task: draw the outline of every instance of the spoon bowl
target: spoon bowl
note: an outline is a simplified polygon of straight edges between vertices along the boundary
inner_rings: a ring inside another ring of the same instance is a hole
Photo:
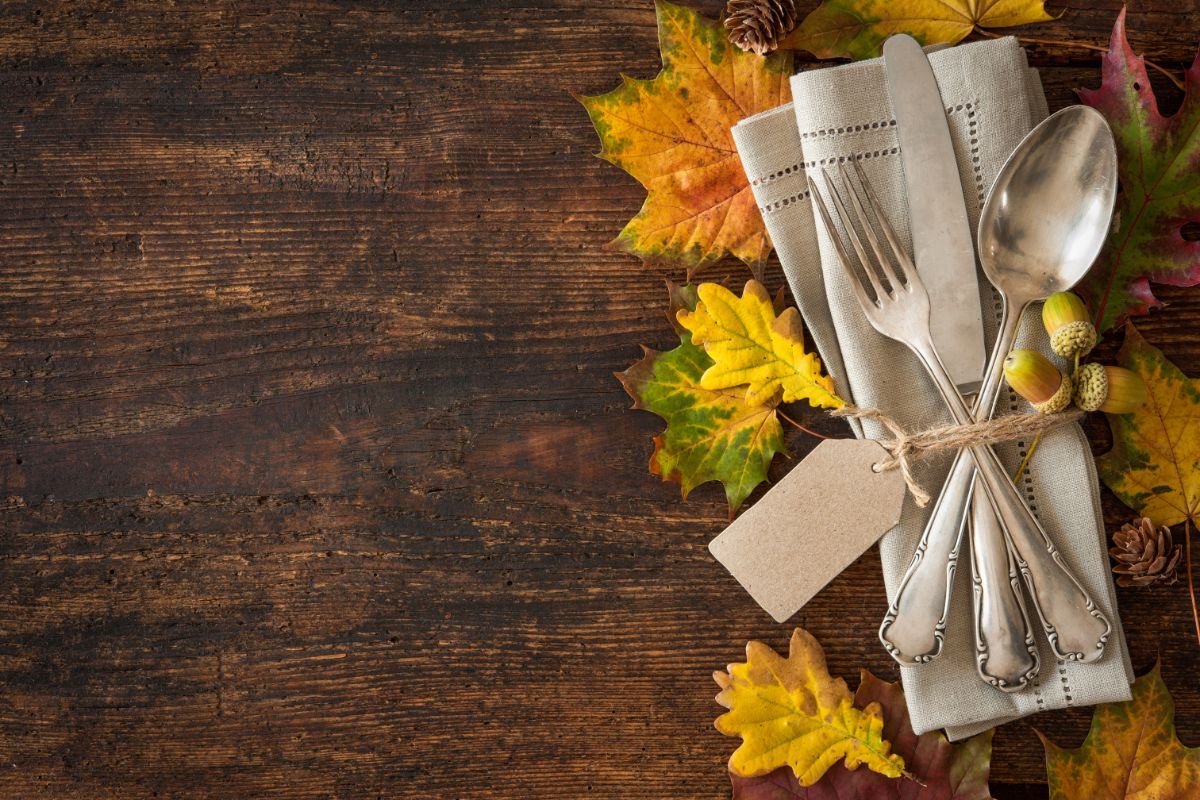
[[[978,226],[978,251],[985,274],[1015,308],[1071,288],[1082,279],[1100,252],[1109,231],[1117,190],[1117,155],[1111,130],[1101,114],[1088,106],[1075,105],[1052,114],[1025,137],[1001,169],[981,213]]]

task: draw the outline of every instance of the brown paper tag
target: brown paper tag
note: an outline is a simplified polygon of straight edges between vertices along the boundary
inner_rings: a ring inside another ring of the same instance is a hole
[[[759,605],[780,623],[788,619],[899,521],[906,487],[899,469],[876,473],[870,467],[887,456],[881,445],[871,440],[844,439],[824,441],[768,492],[709,544],[710,553],[737,579]]]

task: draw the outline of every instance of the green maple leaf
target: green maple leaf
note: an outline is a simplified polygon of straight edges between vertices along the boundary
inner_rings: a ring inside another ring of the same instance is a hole
[[[757,485],[766,480],[768,467],[775,454],[785,451],[782,429],[774,408],[745,402],[745,389],[708,390],[700,386],[701,377],[714,361],[685,336],[677,348],[663,353],[644,347],[645,357],[629,369],[617,375],[635,402],[633,407],[652,411],[668,423],[666,430],[654,439],[655,448],[650,461],[650,471],[666,480],[680,483],[684,498],[696,486],[712,480],[719,480],[724,486],[731,513],[736,510]]]
[[[1200,222],[1200,84],[1200,54],[1186,74],[1186,93],[1179,111],[1171,116],[1160,115],[1142,57],[1134,55],[1125,36],[1125,12],[1121,11],[1113,30],[1109,50],[1103,60],[1101,88],[1079,92],[1082,101],[1103,113],[1113,130],[1119,155],[1119,181],[1123,191],[1117,209],[1117,223],[1099,259],[1078,289],[1088,302],[1100,331],[1111,329],[1130,316],[1148,313],[1150,308],[1161,305],[1151,291],[1150,282],[1185,287],[1200,283],[1200,243],[1183,239],[1182,228],[1187,222]]]

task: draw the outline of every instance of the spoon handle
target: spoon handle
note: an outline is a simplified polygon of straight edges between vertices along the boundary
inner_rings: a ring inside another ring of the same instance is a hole
[[[1026,582],[1034,605],[1054,653],[1060,660],[1090,662],[1101,656],[1111,630],[1110,623],[1078,580],[1064,563],[1058,550],[1020,496],[1005,469],[989,447],[971,447],[987,498],[1002,530],[1007,531],[1009,547]]]
[[[879,636],[888,652],[900,663],[910,665],[928,662],[941,655],[953,581],[964,531],[968,530],[966,509],[973,511],[970,528],[977,668],[982,679],[1005,691],[1019,691],[1038,673],[1039,661],[1015,563],[1009,556],[1004,535],[988,501],[969,502],[975,469],[971,459],[961,452],[957,454],[909,568],[881,625]]]
[[[1112,626],[1079,581],[1063,561],[1060,553],[1019,495],[1005,472],[1013,493],[983,501],[979,493],[974,494],[972,518],[981,540],[972,552],[988,563],[994,577],[1000,563],[1008,567],[1012,558],[1023,576],[1031,599],[1055,656],[1063,660],[1091,661],[1101,657]],[[986,369],[975,410],[976,418],[991,418],[1001,388],[1003,360],[1015,341],[1022,314],[1029,302],[1011,303],[1006,295],[1000,329]],[[1001,642],[1007,651],[994,657],[1015,665],[1020,657],[1016,635],[986,638],[979,633],[988,627],[977,619],[976,630],[980,658],[991,658],[990,649]],[[999,619],[1015,631],[1023,621],[1028,629],[1028,618],[1022,608],[1007,610],[1008,617]],[[983,585],[985,595],[990,585],[999,595],[1008,593],[1001,582],[994,580]],[[1006,548],[993,540],[991,522],[1004,533]],[[991,461],[1004,472],[993,452]],[[1001,607],[998,599],[994,607]]]

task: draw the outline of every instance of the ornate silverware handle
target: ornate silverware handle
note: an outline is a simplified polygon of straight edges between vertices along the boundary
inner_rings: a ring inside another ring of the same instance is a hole
[[[1005,692],[1021,691],[1035,677],[1041,666],[1026,607],[1016,564],[1008,550],[1003,533],[987,502],[980,498],[972,501],[969,533],[972,561],[974,624],[977,671],[983,680]]]
[[[912,561],[881,624],[879,636],[885,648],[899,663],[913,665],[927,662],[941,655],[954,575],[959,556],[974,471],[973,463],[960,452],[956,457],[919,542]]]
[[[1111,630],[1110,623],[1078,580],[1064,563],[1057,549],[1021,497],[1014,483],[991,448],[977,446],[970,448],[989,505],[1001,530],[1006,532],[1012,553],[1029,589],[1031,599],[1056,656],[1067,661],[1093,661],[1101,656]],[[1006,313],[1000,338],[990,360],[979,400],[979,408],[991,409],[999,390],[1002,357],[1014,336],[1017,316]],[[987,558],[1007,559],[1007,554],[993,546],[985,553],[980,553],[986,564],[979,569],[996,569],[995,565],[987,562]],[[927,364],[939,388],[943,388],[946,378],[944,371],[938,376],[938,364]],[[961,479],[961,474],[952,473],[951,478]],[[955,394],[953,399],[961,405],[961,399]],[[979,516],[983,517],[987,509],[981,509]]]
[[[909,567],[881,624],[879,636],[888,652],[902,665],[928,662],[941,654],[946,622],[952,597],[953,581],[967,520],[975,469],[972,459],[960,450],[955,457]],[[994,533],[1000,547],[980,548],[972,544],[975,607],[989,609],[992,622],[1009,625],[1014,635],[1007,637],[996,636],[997,627],[991,624],[984,626],[992,635],[982,636],[983,627],[976,625],[981,675],[998,686],[1018,688],[1020,652],[1028,653],[1024,645],[1029,630],[1017,631],[1017,618],[1002,619],[995,616],[1012,607],[1014,600],[1002,595],[1012,591],[1007,582],[996,582],[1005,571],[996,559],[1002,559],[1007,568],[1007,556],[999,526],[986,502],[977,503],[989,513],[980,517],[976,524],[984,535]],[[998,352],[1008,352],[1017,332],[1006,314],[972,413],[976,419],[990,417],[998,391],[998,382],[987,380],[994,374],[992,361]],[[993,647],[1003,647],[1014,640],[1021,641],[1019,649],[998,653],[993,661],[987,651]],[[1010,665],[1002,674],[984,673],[986,663]]]

